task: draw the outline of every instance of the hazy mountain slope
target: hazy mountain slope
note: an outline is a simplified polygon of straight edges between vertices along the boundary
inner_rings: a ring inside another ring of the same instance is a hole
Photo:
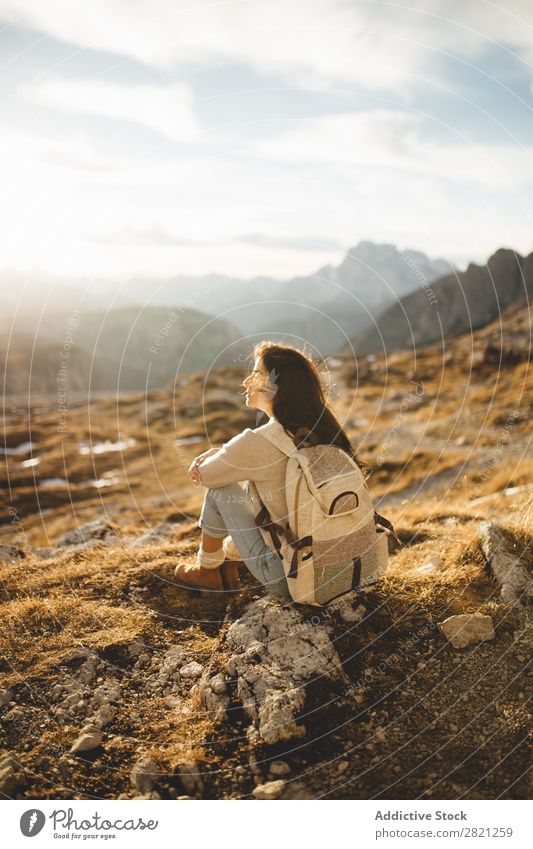
[[[400,251],[393,245],[362,241],[349,251],[339,266],[325,266],[312,275],[295,278],[287,283],[278,296],[281,302],[277,314],[261,317],[260,325],[254,328],[255,332],[269,333],[275,330],[294,338],[308,339],[324,356],[344,348],[346,342],[370,324],[373,316],[390,303],[421,285],[421,281],[431,282],[454,268],[446,260],[428,258],[424,253],[413,251]]]
[[[164,386],[177,375],[204,368],[234,365],[249,352],[250,346],[241,342],[239,332],[228,322],[216,319],[194,310],[170,310],[163,308],[133,308],[82,313],[72,322],[62,313],[47,316],[35,339],[27,334],[14,334],[9,342],[5,336],[0,358],[5,393],[27,391],[31,367],[31,389],[35,392],[53,392],[57,391],[56,378],[63,362],[67,362],[66,371],[68,389],[125,390]],[[62,356],[67,341],[68,358]]]
[[[49,393],[57,393],[59,388],[58,377],[61,367],[61,358],[58,346],[47,343],[35,343],[34,337],[16,334],[9,341],[4,337],[0,350],[0,365],[2,394]],[[113,375],[103,360],[93,357],[87,352],[73,347],[69,353],[68,366],[65,372],[68,387],[71,391],[84,390],[90,385],[94,390],[114,390]],[[139,384],[143,375],[138,374]]]
[[[117,309],[135,305],[138,310],[184,307],[189,310],[197,310],[231,323],[252,341],[267,337],[307,341],[323,355],[336,352],[371,322],[373,316],[390,302],[421,285],[421,281],[431,281],[449,272],[452,266],[444,259],[431,259],[418,251],[398,250],[394,245],[362,241],[348,251],[339,266],[326,265],[309,274],[286,280],[260,276],[247,280],[214,273],[200,276],[179,275],[169,280],[133,279],[125,282],[95,281],[87,290],[86,282],[81,279],[70,286],[58,281],[43,280],[28,288],[29,295],[24,299],[18,314],[24,319],[23,332],[30,334],[38,325],[44,302],[48,299],[49,309],[62,313],[65,319],[76,309],[87,310]],[[8,299],[4,312],[7,318],[12,309]],[[3,280],[9,282],[8,277],[0,275],[0,290],[4,289]]]
[[[486,266],[470,264],[466,271],[441,278],[429,287],[423,287],[401,299],[377,317],[376,326],[355,337],[353,344],[357,352],[370,352],[384,349],[389,352],[395,349],[433,343],[444,337],[455,335],[481,327],[496,318],[502,311],[528,294],[533,294],[533,253],[524,258],[512,250],[501,248],[490,257]]]

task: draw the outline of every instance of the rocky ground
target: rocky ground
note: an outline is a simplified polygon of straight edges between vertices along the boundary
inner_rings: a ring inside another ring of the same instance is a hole
[[[390,571],[370,592],[325,609],[280,604],[265,595],[245,571],[237,592],[205,595],[187,592],[173,584],[173,566],[196,555],[201,491],[190,486],[185,470],[194,454],[257,422],[237,393],[244,373],[239,368],[189,376],[170,389],[139,395],[70,400],[64,431],[59,429],[55,398],[10,399],[4,410],[4,523],[0,528],[0,795],[11,798],[502,798],[528,798],[531,718],[531,604],[533,560],[533,521],[531,433],[532,385],[525,348],[524,311],[509,314],[505,341],[496,326],[449,342],[445,351],[430,348],[381,358],[331,357],[326,376],[339,413],[370,472],[369,482],[379,508],[393,521],[404,546],[390,545]]]

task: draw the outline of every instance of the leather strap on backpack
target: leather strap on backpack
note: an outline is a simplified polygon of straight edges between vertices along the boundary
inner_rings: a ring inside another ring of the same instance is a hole
[[[290,546],[294,549],[289,570],[287,577],[293,578],[297,578],[297,571],[298,567],[297,558],[298,551],[312,545],[312,536],[310,535],[297,539],[289,527],[287,527],[285,531],[287,540]]]
[[[389,531],[395,539],[400,547],[404,547],[405,544],[401,541],[396,532],[392,523],[386,518],[381,515],[376,511],[374,511],[374,518],[376,525],[381,525],[385,529]]]
[[[273,522],[270,514],[266,506],[260,500],[261,508],[255,518],[255,522],[257,526],[269,532],[274,546],[278,554],[280,554],[281,546],[280,535],[285,534],[285,529],[277,523]]]

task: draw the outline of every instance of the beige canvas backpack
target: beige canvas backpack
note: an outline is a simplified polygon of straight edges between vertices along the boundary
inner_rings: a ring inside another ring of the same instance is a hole
[[[263,431],[263,435],[288,456],[285,481],[289,520],[284,527],[273,521],[267,508],[260,500],[254,485],[250,481],[250,489],[262,506],[255,519],[257,525],[269,534],[273,545],[282,560],[291,596],[295,602],[323,606],[353,590],[359,590],[372,584],[384,574],[388,565],[388,537],[391,533],[402,546],[391,523],[376,512],[361,469],[345,451],[335,445],[313,444],[304,440],[300,430],[292,440],[280,424]]]

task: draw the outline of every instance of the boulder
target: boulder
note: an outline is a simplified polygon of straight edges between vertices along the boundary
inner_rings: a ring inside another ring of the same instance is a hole
[[[282,741],[305,736],[307,730],[297,717],[304,707],[306,683],[324,678],[331,682],[349,682],[325,626],[312,624],[297,607],[266,596],[251,603],[242,617],[231,624],[226,635],[224,648],[230,655],[226,665],[226,672],[235,682],[236,693],[251,724],[247,732],[251,742],[263,742],[270,745]],[[213,688],[205,676],[199,686],[204,706],[213,706]],[[218,699],[228,699],[223,694]]]

